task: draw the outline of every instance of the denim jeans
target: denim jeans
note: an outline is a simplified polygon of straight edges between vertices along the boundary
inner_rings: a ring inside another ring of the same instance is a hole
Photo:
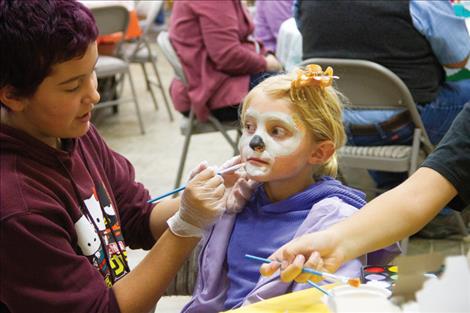
[[[414,124],[404,125],[391,131],[385,132],[378,125],[400,111],[394,110],[345,110],[344,119],[345,129],[348,136],[348,145],[364,146],[410,144],[412,140]],[[441,87],[435,100],[426,105],[418,105],[418,111],[420,115],[431,142],[436,145],[443,137],[449,128],[456,116],[462,109],[465,103],[470,101],[470,80],[460,80],[462,81],[447,82]],[[406,179],[408,173],[395,173],[389,172],[369,171],[378,188],[387,189],[392,188]],[[378,130],[377,134],[356,136],[351,134],[349,127],[350,124],[375,124]]]

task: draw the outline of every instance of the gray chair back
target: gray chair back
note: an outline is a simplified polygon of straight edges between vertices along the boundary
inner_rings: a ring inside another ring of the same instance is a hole
[[[140,22],[140,24],[142,31],[142,35],[145,36],[147,35],[153,24],[164,2],[163,0],[155,0],[149,1],[145,0],[141,0],[136,2],[136,9],[139,15],[144,12],[146,17],[144,21]]]
[[[320,64],[322,67],[333,66],[334,74],[340,78],[335,80],[335,84],[339,91],[347,97],[350,102],[348,106],[353,109],[392,109],[403,108],[409,110],[413,122],[417,128],[421,129],[423,142],[426,147],[431,150],[433,146],[430,142],[410,91],[404,83],[395,73],[381,65],[367,60],[349,59],[319,58],[312,58],[303,61],[299,66],[305,66],[309,64]]]
[[[187,86],[187,80],[186,80],[182,65],[170,41],[169,32],[163,31],[159,33],[157,38],[157,42],[163,53],[165,57],[172,67],[174,71],[176,77],[182,81]]]
[[[114,6],[108,6],[92,8],[91,10],[96,22],[100,35],[107,35],[119,32],[125,33],[127,30],[129,22],[129,12],[127,8],[120,5]]]

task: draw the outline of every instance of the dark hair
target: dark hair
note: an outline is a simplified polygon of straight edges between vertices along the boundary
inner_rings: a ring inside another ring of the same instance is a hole
[[[84,55],[90,43],[96,40],[98,34],[98,30],[91,12],[82,4],[74,0],[0,0],[0,88],[10,84],[15,89],[15,95],[27,97],[33,95],[43,80],[50,74],[52,66]]]

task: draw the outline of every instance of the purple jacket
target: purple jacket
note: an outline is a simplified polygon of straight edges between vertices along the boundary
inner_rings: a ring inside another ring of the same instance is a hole
[[[223,311],[229,284],[225,262],[227,248],[236,217],[236,215],[225,214],[212,230],[205,234],[199,259],[199,273],[191,301],[183,308],[182,312],[189,313],[195,313],[202,312],[207,313]],[[330,197],[315,203],[307,217],[295,233],[294,238],[324,229],[355,213],[357,209],[336,197]],[[238,306],[250,304],[265,299],[281,295],[293,291],[309,288],[308,284],[282,283],[279,279],[279,273],[270,277],[261,277],[256,286]],[[365,264],[386,264],[401,252],[397,244],[346,263],[336,273],[340,275],[356,277],[360,275],[361,266]]]

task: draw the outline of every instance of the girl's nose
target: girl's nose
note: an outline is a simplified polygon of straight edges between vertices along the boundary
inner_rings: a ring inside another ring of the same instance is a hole
[[[263,140],[259,135],[255,135],[251,140],[249,144],[250,148],[251,148],[255,151],[259,152],[263,152],[265,149],[265,144]]]

